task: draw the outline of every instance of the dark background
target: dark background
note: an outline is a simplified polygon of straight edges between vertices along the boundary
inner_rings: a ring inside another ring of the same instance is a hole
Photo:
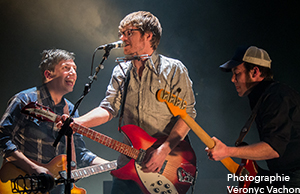
[[[150,1],[142,0],[66,0],[62,1],[54,0],[50,1],[16,0],[0,0],[1,28],[0,34],[1,50],[0,54],[1,64],[0,88],[2,92],[0,96],[0,114],[4,113],[7,102],[11,96],[20,91],[41,83],[38,66],[41,58],[40,54],[44,49],[57,48],[65,49],[76,53],[76,63],[78,67],[78,79],[73,93],[66,95],[69,100],[75,103],[81,94],[90,73],[93,50],[100,45],[116,41],[119,21],[128,13],[141,10],[149,11],[158,17],[163,27],[163,34],[158,52],[170,57],[180,59],[189,70],[189,74],[194,84],[194,91],[197,102],[196,107],[198,113],[196,122],[212,136],[216,136],[228,145],[233,145],[239,134],[240,130],[250,113],[247,97],[241,98],[237,96],[234,86],[230,81],[231,73],[224,73],[219,70],[218,66],[231,58],[237,46],[242,45],[254,45],[264,49],[268,52],[272,60],[272,68],[275,75],[275,79],[285,83],[300,91],[299,64],[299,33],[299,1],[260,1],[236,0],[218,1],[212,0],[168,1],[154,0]],[[196,193],[226,193],[226,186],[237,184],[226,181],[228,171],[221,163],[208,160],[204,150],[205,146],[191,130],[190,135],[197,156],[199,173],[196,186]],[[83,101],[79,109],[82,115],[97,106],[103,97],[113,68],[116,64],[115,59],[123,56],[122,49],[116,49],[111,51],[108,61],[104,62],[105,67],[98,75],[98,80],[93,83],[91,91]],[[86,189],[88,193],[102,193],[103,187],[103,181],[110,181],[112,176],[108,173],[103,173],[79,181],[76,185]],[[113,161],[118,156],[117,152],[89,139],[85,139],[88,148],[102,157]],[[110,122],[94,129],[119,141],[121,136],[117,131],[118,118]],[[258,141],[255,125],[245,139],[249,143]],[[99,64],[104,52],[98,51],[95,58],[95,65]],[[265,167],[265,162],[258,162],[261,166]]]

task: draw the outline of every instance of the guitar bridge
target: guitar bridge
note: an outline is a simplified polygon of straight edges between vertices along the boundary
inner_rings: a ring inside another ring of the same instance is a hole
[[[146,154],[146,151],[142,149],[140,149],[139,152],[138,157],[137,155],[136,163],[140,165],[141,165],[143,161]]]

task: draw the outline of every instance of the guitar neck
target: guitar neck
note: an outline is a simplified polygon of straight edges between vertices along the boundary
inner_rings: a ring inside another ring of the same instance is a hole
[[[140,151],[128,145],[115,140],[107,136],[88,128],[75,123],[74,122],[73,128],[72,126],[73,131],[83,135],[84,136],[89,138],[99,143],[117,151],[131,158],[136,160],[138,157]]]
[[[193,118],[192,118],[187,114],[183,115],[185,116],[181,116],[181,117],[186,123],[194,132],[209,149],[214,148],[215,144],[214,140],[201,128],[202,127],[198,125]],[[234,174],[237,170],[239,166],[240,165],[235,162],[229,157],[222,160],[221,161],[224,166],[232,173]]]
[[[117,151],[131,158],[136,160],[138,158],[140,151],[128,145],[115,140],[94,130],[88,128],[74,122],[73,127],[72,125],[72,130],[99,143]],[[49,120],[56,123],[62,120],[61,116],[54,114],[56,113],[46,112],[51,116],[53,116]]]
[[[215,146],[215,142],[214,141],[200,126],[196,123],[194,119],[187,114],[186,115],[183,119],[183,117],[181,117],[194,132],[201,140],[207,147],[211,149],[212,148]]]
[[[85,178],[89,176],[104,172],[116,169],[117,167],[117,161],[115,160],[110,162],[102,164],[90,166],[84,168],[76,169],[71,171],[71,177],[76,180],[83,178]]]

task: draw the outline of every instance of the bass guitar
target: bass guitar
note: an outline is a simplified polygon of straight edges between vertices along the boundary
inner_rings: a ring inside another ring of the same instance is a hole
[[[131,158],[131,160],[123,167],[119,169],[111,171],[112,175],[118,178],[128,180],[132,180],[136,182],[144,193],[154,194],[159,193],[183,194],[187,192],[190,186],[194,184],[197,169],[196,168],[196,157],[194,152],[189,143],[185,141],[181,141],[177,147],[168,155],[160,172],[156,173],[144,173],[141,166],[147,152],[156,148],[164,142],[166,138],[159,138],[159,139],[152,137],[139,127],[134,125],[126,125],[121,128],[121,130],[128,138],[131,142],[132,146],[120,142],[100,133],[86,127],[80,125],[74,122],[72,126],[72,130],[89,138],[99,143],[117,151]],[[47,121],[56,123],[61,120],[61,116],[55,114],[47,107],[34,103],[30,103],[22,109],[22,113],[29,115],[42,121]]]
[[[186,112],[186,108],[187,102],[175,95],[161,88],[157,93],[157,100],[161,102],[165,102],[169,109],[171,113],[175,116],[180,116],[186,123],[194,132],[207,147],[211,149],[216,145],[213,139],[196,123],[194,119],[189,116]],[[259,168],[256,162],[251,160],[242,159],[241,163],[240,165],[235,162],[229,157],[222,160],[221,159],[221,163],[233,174],[240,176],[257,176]],[[249,188],[251,181],[240,181],[238,187],[243,188]],[[239,192],[234,192],[230,189],[231,193],[241,193],[241,194],[244,192],[240,192],[244,189],[239,189]],[[228,191],[230,194],[229,190]]]
[[[31,190],[30,185],[31,185],[30,180],[24,178],[24,181],[13,181],[19,177],[26,177],[26,173],[22,170],[9,162],[4,162],[0,170],[0,194],[1,194],[25,193],[21,191]],[[75,180],[75,181],[84,178],[97,174],[113,170],[117,168],[117,161],[116,160],[98,165],[94,165],[83,168],[77,169],[71,171],[71,178]],[[52,173],[54,180],[58,180],[62,177],[66,178],[67,160],[66,155],[59,155],[54,158],[47,164],[42,164],[32,160],[35,163],[48,169]],[[74,183],[70,194],[86,194],[86,189],[76,187]]]

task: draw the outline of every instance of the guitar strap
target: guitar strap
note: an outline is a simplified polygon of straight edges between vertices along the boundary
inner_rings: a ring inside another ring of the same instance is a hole
[[[71,165],[72,169],[75,169],[76,167],[76,155],[74,142],[74,138],[72,137],[74,137],[72,134],[71,139],[72,154],[71,159],[72,160]],[[70,115],[69,114],[69,110],[68,105],[66,100],[64,99],[66,104],[65,105],[63,109],[64,114]],[[67,136],[65,136],[65,141],[67,145]]]
[[[243,127],[238,138],[235,143],[236,148],[237,147],[240,146],[244,138],[249,131],[251,126],[253,122],[256,117],[259,105],[261,104],[263,94],[262,96],[261,94],[261,96],[253,109],[251,114],[250,116]]]
[[[119,120],[119,133],[121,129],[121,127],[123,117],[124,109],[126,99],[127,91],[129,83],[130,77],[130,72],[133,66],[132,61],[129,65],[128,69],[125,76],[124,85],[123,93],[121,103],[120,115]]]
[[[75,168],[76,166],[76,155],[74,142],[73,135],[71,137],[72,156],[71,155],[72,161],[72,165],[71,163],[72,168]],[[70,115],[67,101],[64,98],[65,104],[65,105],[63,109],[63,113],[69,115]],[[41,98],[40,91],[41,90],[37,89],[37,99],[39,104],[43,104]],[[67,145],[67,138],[65,135],[65,142]],[[38,157],[39,159],[39,156]]]
[[[243,140],[248,132],[249,132],[251,126],[253,122],[257,115],[257,112],[262,101],[263,100],[263,97],[271,87],[271,86],[275,84],[275,81],[268,86],[268,87],[263,93],[260,97],[258,101],[253,109],[251,114],[250,116],[243,127],[238,138],[235,143],[236,148],[237,147],[241,145]],[[264,98],[265,99],[270,95],[266,95]]]

